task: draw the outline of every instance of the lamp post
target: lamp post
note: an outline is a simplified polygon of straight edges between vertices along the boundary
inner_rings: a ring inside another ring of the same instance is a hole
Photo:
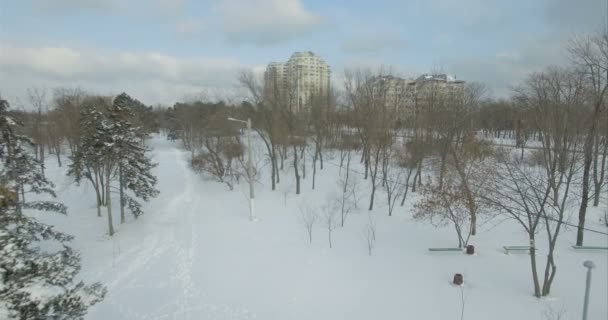
[[[583,313],[582,319],[587,320],[589,296],[591,281],[592,269],[595,268],[595,263],[594,265],[593,261],[588,260],[583,263],[583,266],[587,268],[586,284],[584,300]]]
[[[243,123],[245,123],[247,127],[247,144],[248,152],[247,169],[247,173],[249,184],[250,197],[249,201],[250,221],[257,221],[255,214],[254,207],[254,187],[252,161],[251,135],[251,119],[249,118],[245,121],[229,117],[228,120]]]

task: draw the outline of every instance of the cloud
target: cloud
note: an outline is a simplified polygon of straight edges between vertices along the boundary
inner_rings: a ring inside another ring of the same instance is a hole
[[[515,51],[502,51],[496,53],[496,58],[500,60],[516,60],[520,58],[520,56],[519,52]]]
[[[523,42],[521,46],[515,50],[504,51],[496,53],[494,56],[471,58],[455,59],[448,61],[446,71],[457,75],[459,79],[485,83],[495,96],[506,97],[511,93],[511,88],[521,83],[529,75],[534,72],[540,71],[544,68],[553,65],[562,65],[567,64],[566,52],[564,48],[564,41],[557,35],[555,36],[539,37]]]
[[[592,31],[589,29],[600,29],[604,26],[607,10],[607,4],[605,0],[579,0],[575,1],[569,0],[553,0],[546,3],[545,14],[549,21],[553,23],[556,27],[573,31]]]
[[[342,50],[348,53],[377,53],[383,51],[392,49],[395,50],[400,50],[404,49],[405,45],[404,41],[398,35],[388,32],[379,34],[363,33],[359,33],[356,37],[352,37],[342,44]]]
[[[260,0],[256,1],[242,0],[223,0],[215,9],[219,15],[219,21],[221,28],[231,42],[262,44],[273,44],[301,37],[311,32],[323,23],[322,16],[304,9],[300,0]]]
[[[154,0],[154,4],[156,8],[161,15],[172,17],[177,17],[183,14],[185,8],[185,4],[183,0]]]
[[[46,10],[44,11],[63,12],[73,10],[82,10],[105,11],[110,11],[114,10],[124,4],[118,0],[32,0],[33,5],[39,9]]]
[[[10,97],[21,96],[27,88],[32,86],[52,88],[59,87],[79,87],[105,94],[115,94],[125,90],[147,104],[160,103],[171,104],[182,99],[183,97],[203,90],[226,93],[236,89],[237,72],[245,66],[234,60],[222,58],[178,58],[156,52],[125,52],[101,53],[65,47],[39,47],[27,48],[4,43],[0,56],[0,86],[3,90],[2,95]]]
[[[176,22],[174,26],[174,30],[177,35],[181,37],[191,37],[201,32],[205,24],[199,19],[183,19],[185,20],[180,20]]]

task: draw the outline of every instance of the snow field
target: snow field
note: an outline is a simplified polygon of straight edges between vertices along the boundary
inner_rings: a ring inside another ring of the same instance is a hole
[[[541,313],[548,308],[567,311],[567,319],[579,319],[581,314],[586,269],[581,265],[584,260],[593,260],[597,266],[593,274],[589,319],[605,319],[608,312],[608,256],[606,252],[575,252],[570,248],[575,238],[575,230],[567,227],[558,241],[556,252],[558,270],[551,297],[539,300],[533,297],[529,257],[525,254],[503,254],[502,245],[527,245],[524,231],[512,221],[499,218],[479,226],[479,234],[469,242],[476,246],[476,255],[470,256],[456,253],[432,254],[426,250],[430,247],[452,247],[458,242],[450,226],[439,228],[412,219],[416,194],[410,193],[404,207],[396,207],[393,217],[388,217],[385,193],[379,188],[372,217],[377,223],[377,240],[372,255],[368,255],[364,234],[368,221],[368,183],[360,177],[359,208],[348,217],[344,228],[337,227],[333,232],[333,249],[328,249],[326,228],[318,220],[313,229],[313,243],[309,245],[307,232],[299,220],[299,207],[305,204],[317,207],[338,194],[338,168],[328,163],[336,163],[340,159],[326,159],[326,168],[317,172],[317,189],[311,190],[311,168],[302,182],[302,195],[289,193],[286,205],[280,188],[291,183],[293,172],[286,170],[281,173],[281,182],[273,193],[264,174],[256,188],[256,211],[259,222],[248,221],[248,185],[243,181],[231,192],[223,185],[194,174],[188,167],[188,152],[182,151],[177,144],[156,136],[151,142],[159,181],[160,196],[144,206],[145,215],[135,221],[130,217],[125,225],[119,225],[119,208],[113,208],[117,233],[112,239],[107,236],[106,217],[96,217],[92,187],[72,185],[64,170],[49,158],[47,171],[57,185],[58,196],[70,209],[67,217],[48,215],[41,218],[76,237],[72,245],[81,251],[83,258],[82,277],[89,282],[100,281],[108,286],[109,292],[104,301],[90,309],[87,319],[396,319],[460,319],[462,290],[449,284],[455,272],[464,273],[466,301],[464,319],[542,319]],[[591,208],[587,228],[608,231],[598,221],[601,208]],[[608,236],[586,232],[586,245],[608,245]],[[542,234],[538,234],[539,257],[544,259]],[[357,157],[353,157],[354,169],[359,170]],[[574,211],[570,222],[576,222]]]

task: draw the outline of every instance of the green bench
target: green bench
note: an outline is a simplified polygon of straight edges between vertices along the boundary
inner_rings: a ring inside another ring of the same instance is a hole
[[[504,250],[505,250],[505,254],[509,254],[511,251],[516,252],[529,252],[530,248],[530,246],[503,246]]]
[[[598,246],[581,246],[573,245],[572,248],[576,250],[589,250],[593,251],[608,250],[608,247]]]
[[[461,248],[456,248],[453,247],[449,248],[429,248],[428,251],[433,252],[463,252],[463,249]]]

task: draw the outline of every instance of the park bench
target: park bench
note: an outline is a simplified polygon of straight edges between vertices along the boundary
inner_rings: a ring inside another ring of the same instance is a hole
[[[581,246],[573,245],[572,248],[576,250],[584,250],[597,251],[608,250],[608,247],[598,246]]]
[[[503,246],[504,250],[505,250],[505,254],[508,254],[513,251],[514,252],[529,252],[530,248],[530,246]]]
[[[449,247],[451,248],[429,248],[428,250],[431,252],[463,252],[463,249],[461,248]]]

